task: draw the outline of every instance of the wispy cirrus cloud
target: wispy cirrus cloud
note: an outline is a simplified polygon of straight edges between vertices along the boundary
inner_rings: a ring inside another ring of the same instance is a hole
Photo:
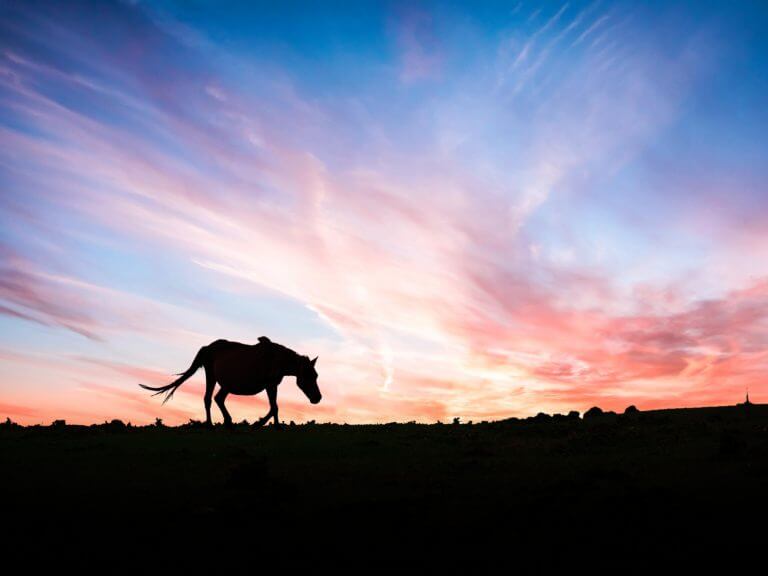
[[[50,275],[34,269],[29,263],[6,249],[0,252],[0,299],[8,304],[0,306],[0,313],[50,326],[60,326],[92,339],[98,339],[96,331],[100,324],[88,313],[86,303],[77,287],[72,288],[72,280]]]

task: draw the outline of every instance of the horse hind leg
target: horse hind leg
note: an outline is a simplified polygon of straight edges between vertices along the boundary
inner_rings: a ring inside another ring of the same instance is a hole
[[[215,384],[215,380],[211,371],[207,368],[205,369],[206,379],[206,385],[204,397],[204,403],[206,415],[206,420],[205,424],[208,426],[212,426],[211,409],[211,401]]]
[[[224,402],[228,394],[228,392],[222,388],[217,392],[214,398],[217,404],[221,411],[224,418],[224,426],[232,426],[232,419],[230,415],[225,406]]]

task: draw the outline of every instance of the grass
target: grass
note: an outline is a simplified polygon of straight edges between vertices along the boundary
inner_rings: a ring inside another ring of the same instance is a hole
[[[746,534],[746,517],[765,514],[764,494],[768,481],[768,407],[755,406],[646,412],[632,417],[608,415],[587,421],[579,419],[527,419],[478,424],[303,425],[256,429],[238,424],[235,428],[94,426],[0,426],[0,463],[5,522],[60,533],[63,524],[110,531],[119,526],[154,535],[204,526],[272,526],[274,534],[290,534],[311,522],[313,538],[333,540],[332,534],[341,534],[358,546],[373,545],[385,537],[425,548],[444,548],[446,542],[476,538],[497,552],[506,547],[560,550],[541,557],[549,563],[592,544],[628,555],[669,542],[701,552],[701,543]]]

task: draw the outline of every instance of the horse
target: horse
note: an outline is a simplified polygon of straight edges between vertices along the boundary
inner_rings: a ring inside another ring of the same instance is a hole
[[[201,348],[196,355],[189,369],[179,374],[180,378],[165,386],[155,387],[139,384],[142,388],[156,392],[153,396],[166,393],[163,404],[171,398],[176,390],[201,367],[205,368],[206,384],[204,399],[207,426],[211,427],[211,400],[216,382],[221,386],[214,398],[222,413],[225,426],[232,427],[232,419],[224,404],[226,398],[229,394],[242,395],[255,395],[266,389],[270,407],[269,412],[252,425],[263,426],[272,416],[276,428],[280,427],[278,416],[277,387],[285,376],[295,376],[297,385],[313,405],[319,403],[322,397],[317,382],[318,375],[315,369],[317,357],[311,360],[282,345],[272,342],[268,337],[258,337],[258,344],[251,345],[221,339]]]

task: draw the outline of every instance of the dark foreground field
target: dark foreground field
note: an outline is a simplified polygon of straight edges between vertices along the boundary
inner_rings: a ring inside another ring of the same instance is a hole
[[[410,549],[421,551],[412,561],[421,564],[453,557],[474,558],[477,564],[534,557],[541,567],[597,565],[610,557],[625,563],[622,572],[670,552],[680,560],[715,556],[760,554],[754,543],[765,540],[768,478],[768,406],[736,407],[648,412],[631,416],[606,416],[592,420],[547,418],[468,425],[308,425],[273,428],[125,427],[120,425],[23,427],[0,425],[0,468],[2,472],[3,522],[22,541],[30,534],[83,543],[131,534],[137,545],[129,550],[162,549],[165,556],[177,545],[188,558],[190,542],[212,535],[205,546],[229,548],[229,538],[259,550],[308,551],[313,548],[355,551],[379,559]]]

